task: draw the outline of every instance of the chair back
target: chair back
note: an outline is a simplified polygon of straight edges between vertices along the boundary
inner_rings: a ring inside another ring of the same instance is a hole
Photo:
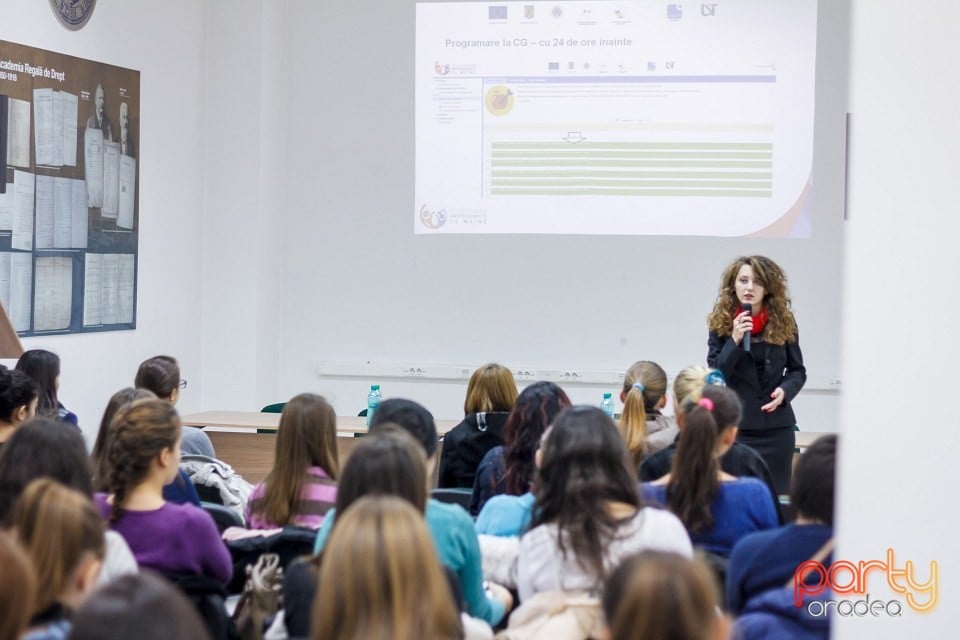
[[[458,504],[469,512],[469,508],[472,495],[472,488],[436,488],[431,491],[430,497],[439,501],[447,503]]]
[[[220,533],[232,526],[244,527],[245,523],[242,517],[233,510],[221,504],[201,501],[201,506],[205,511],[211,515]]]

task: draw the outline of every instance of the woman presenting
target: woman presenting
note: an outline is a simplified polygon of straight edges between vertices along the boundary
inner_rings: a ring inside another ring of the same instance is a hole
[[[707,363],[723,373],[728,386],[738,394],[743,405],[743,416],[737,440],[755,449],[768,464],[779,494],[788,492],[795,441],[794,431],[796,419],[790,403],[804,385],[806,374],[798,339],[797,323],[791,310],[785,274],[775,262],[763,256],[739,257],[724,270],[716,302],[708,318],[709,331]]]

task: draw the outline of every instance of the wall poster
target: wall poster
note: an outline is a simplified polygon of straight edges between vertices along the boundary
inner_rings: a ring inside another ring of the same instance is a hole
[[[0,40],[0,96],[5,96],[0,135],[6,149],[0,201],[0,302],[19,336],[130,329],[135,329],[139,206],[140,72]]]

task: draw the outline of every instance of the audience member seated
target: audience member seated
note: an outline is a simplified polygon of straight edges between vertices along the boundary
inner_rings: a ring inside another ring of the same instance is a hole
[[[720,459],[720,464],[723,471],[735,477],[753,477],[762,481],[770,491],[771,501],[780,522],[781,516],[779,502],[772,476],[763,458],[749,446],[735,441]],[[719,371],[701,366],[692,366],[684,369],[677,375],[673,385],[673,402],[677,427],[682,431],[684,423],[684,416],[682,401],[696,402],[700,397],[702,390],[706,385],[725,386],[722,375]],[[677,437],[674,442],[664,449],[647,457],[641,464],[639,470],[640,481],[651,482],[657,480],[670,472],[677,445]]]
[[[41,478],[28,485],[15,508],[14,529],[19,540],[32,562],[37,574],[36,598],[25,640],[63,640],[69,635],[72,611],[78,607],[96,586],[105,551],[104,526],[94,506],[87,497],[48,478]]]
[[[102,492],[109,492],[108,479],[110,464],[107,456],[108,446],[112,432],[112,420],[119,409],[124,405],[137,400],[157,397],[154,393],[146,389],[136,389],[128,387],[115,393],[109,400],[102,417],[92,453],[94,466],[95,490]],[[178,468],[178,472],[173,481],[167,485],[163,487],[163,498],[168,502],[179,504],[192,504],[200,507],[200,499],[196,489],[185,472]]]
[[[418,512],[423,513],[426,507],[427,495],[426,457],[420,445],[406,432],[397,427],[393,429],[381,429],[361,440],[348,460],[340,477],[336,506],[345,511],[356,501],[365,496],[393,496],[407,500]],[[307,563],[294,563],[285,574],[283,588],[285,626],[290,637],[304,637],[309,634],[311,609],[317,585],[317,572],[322,556],[322,552]],[[332,522],[337,508],[328,513],[328,521]]]
[[[429,499],[425,511],[427,525],[434,539],[441,562],[456,574],[462,590],[468,613],[495,626],[512,606],[512,598],[506,589],[492,583],[484,590],[481,556],[473,521],[460,506]],[[436,464],[438,437],[433,417],[427,409],[415,402],[403,399],[390,399],[381,403],[374,415],[370,430],[371,434],[397,425],[414,437],[426,455],[427,463],[427,478],[431,477]],[[318,533],[316,553],[322,550],[335,520],[335,513],[331,510]],[[338,492],[343,492],[345,488],[342,482]]]
[[[517,398],[517,387],[511,371],[502,365],[491,363],[478,368],[472,375],[468,383],[464,405],[465,419],[445,434],[440,461],[438,486],[444,488],[453,487],[472,488],[480,462],[491,448],[502,445],[504,426]]]
[[[534,491],[536,498],[530,530],[521,537],[517,568],[518,593],[522,603],[539,593],[553,591],[599,592],[612,569],[627,555],[646,549],[677,552],[687,557],[693,556],[691,542],[681,522],[668,511],[645,507],[639,494],[635,471],[615,423],[597,407],[577,406],[561,411],[547,432],[538,455],[542,456]]]
[[[159,398],[167,401],[172,405],[176,405],[179,399],[181,390],[186,387],[187,381],[182,379],[179,365],[176,359],[170,356],[160,355],[148,359],[141,363],[136,374],[134,386],[139,389],[146,389],[152,392]],[[195,427],[187,426],[182,428],[182,453],[201,455],[211,458],[216,458],[215,450],[207,434]]]
[[[47,417],[78,425],[78,419],[76,415],[65,408],[58,398],[58,394],[60,383],[60,358],[54,353],[41,349],[32,349],[24,352],[20,357],[15,368],[29,376],[39,387],[39,396],[36,414],[42,417]]]
[[[732,614],[739,615],[748,601],[769,590],[781,588],[792,578],[797,567],[817,554],[832,538],[837,435],[828,435],[817,439],[800,457],[792,474],[791,502],[797,514],[795,522],[776,529],[753,533],[743,538],[735,545],[731,554],[726,579],[726,606]],[[830,560],[826,556],[820,561],[829,564]]]
[[[458,640],[464,636],[461,621],[421,514],[404,499],[386,496],[368,496],[358,500],[342,514],[330,537],[320,570],[319,586],[313,608],[312,638],[327,640],[352,640],[372,638]]]
[[[7,527],[11,526],[16,501],[31,482],[39,478],[49,478],[84,495],[92,502],[93,492],[90,462],[81,432],[70,424],[50,419],[33,418],[20,427],[0,454],[0,526]],[[100,584],[104,583],[114,577],[137,572],[138,566],[125,540],[116,532],[106,531],[106,551],[103,567],[100,573]]]
[[[0,581],[0,640],[18,640],[27,627],[35,603],[37,582],[35,571],[31,562],[15,538],[7,532],[0,530],[0,566],[3,570],[3,575]]]
[[[246,525],[252,529],[274,529],[289,525],[317,528],[322,524],[326,514],[335,504],[337,492],[336,480],[339,472],[338,453],[336,439],[336,416],[333,408],[321,396],[305,393],[296,396],[285,405],[280,421],[275,446],[274,465],[267,478],[254,489],[247,504]]]
[[[678,432],[675,422],[661,413],[666,403],[667,379],[666,373],[658,364],[648,361],[638,361],[631,366],[624,375],[624,382],[620,397],[623,407],[619,425],[620,430],[635,465],[639,465],[644,458],[669,446],[675,438]]]
[[[120,577],[94,592],[74,614],[70,640],[197,640],[209,640],[209,634],[196,610],[178,589],[162,578],[144,572],[139,574]]]
[[[0,452],[6,443],[12,436],[19,425],[35,415],[38,401],[39,390],[35,382],[21,371],[11,370],[0,364]]]
[[[508,418],[504,431],[504,445],[492,448],[484,457],[478,469],[469,510],[472,515],[478,515],[486,502],[493,496],[501,494],[520,496],[529,492],[535,475],[534,456],[542,435],[555,416],[563,409],[571,405],[566,393],[554,383],[544,381],[531,384],[521,392]]]
[[[735,640],[829,640],[832,615],[829,607],[825,615],[812,615],[808,606],[814,601],[820,602],[834,600],[833,592],[829,589],[817,594],[804,594],[800,607],[796,605],[794,599],[794,587],[791,585],[764,592],[748,601],[740,616],[735,621],[732,636]]]
[[[645,551],[625,559],[611,574],[604,589],[602,604],[609,631],[608,640],[727,640],[730,623],[719,612],[714,578],[706,564],[677,554]]]
[[[346,513],[354,503],[366,496],[391,496],[401,498],[409,503],[422,515],[427,505],[427,485],[426,458],[422,448],[408,433],[399,427],[383,424],[375,432],[364,438],[354,451],[344,468],[337,497],[337,509]],[[317,583],[316,567],[322,557],[318,556],[308,563],[294,563],[284,575],[284,598],[286,630],[291,637],[307,636],[310,626],[310,609]],[[458,608],[462,610],[464,603],[457,575],[444,566]],[[480,624],[490,631],[488,624],[464,615],[464,622],[468,631]]]
[[[756,478],[737,478],[721,470],[719,459],[734,442],[741,414],[740,402],[734,391],[718,386],[704,387],[698,404],[682,402],[685,424],[679,438],[671,472],[658,480],[643,485],[644,498],[667,506],[685,525],[694,544],[712,554],[728,556],[734,544],[745,535],[752,532],[776,527],[778,522],[768,488]]]
[[[232,564],[228,550],[220,538],[215,523],[205,511],[191,504],[179,505],[167,502],[163,497],[163,488],[177,476],[180,453],[180,420],[172,405],[162,400],[146,398],[122,406],[112,420],[112,432],[107,443],[107,485],[111,495],[97,494],[95,498],[104,518],[108,520],[112,529],[123,535],[141,567],[148,567],[165,574],[202,575],[225,584],[231,578]]]

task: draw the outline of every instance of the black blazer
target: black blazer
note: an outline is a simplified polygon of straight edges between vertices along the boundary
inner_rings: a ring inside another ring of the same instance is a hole
[[[753,338],[750,352],[746,352],[729,337],[709,332],[707,364],[723,373],[728,387],[737,393],[743,405],[743,416],[740,427],[745,430],[760,430],[796,426],[796,420],[791,403],[803,386],[807,377],[798,340],[781,345],[775,345]],[[776,387],[781,387],[785,394],[783,403],[772,413],[762,412],[760,407],[771,401],[770,395]]]

